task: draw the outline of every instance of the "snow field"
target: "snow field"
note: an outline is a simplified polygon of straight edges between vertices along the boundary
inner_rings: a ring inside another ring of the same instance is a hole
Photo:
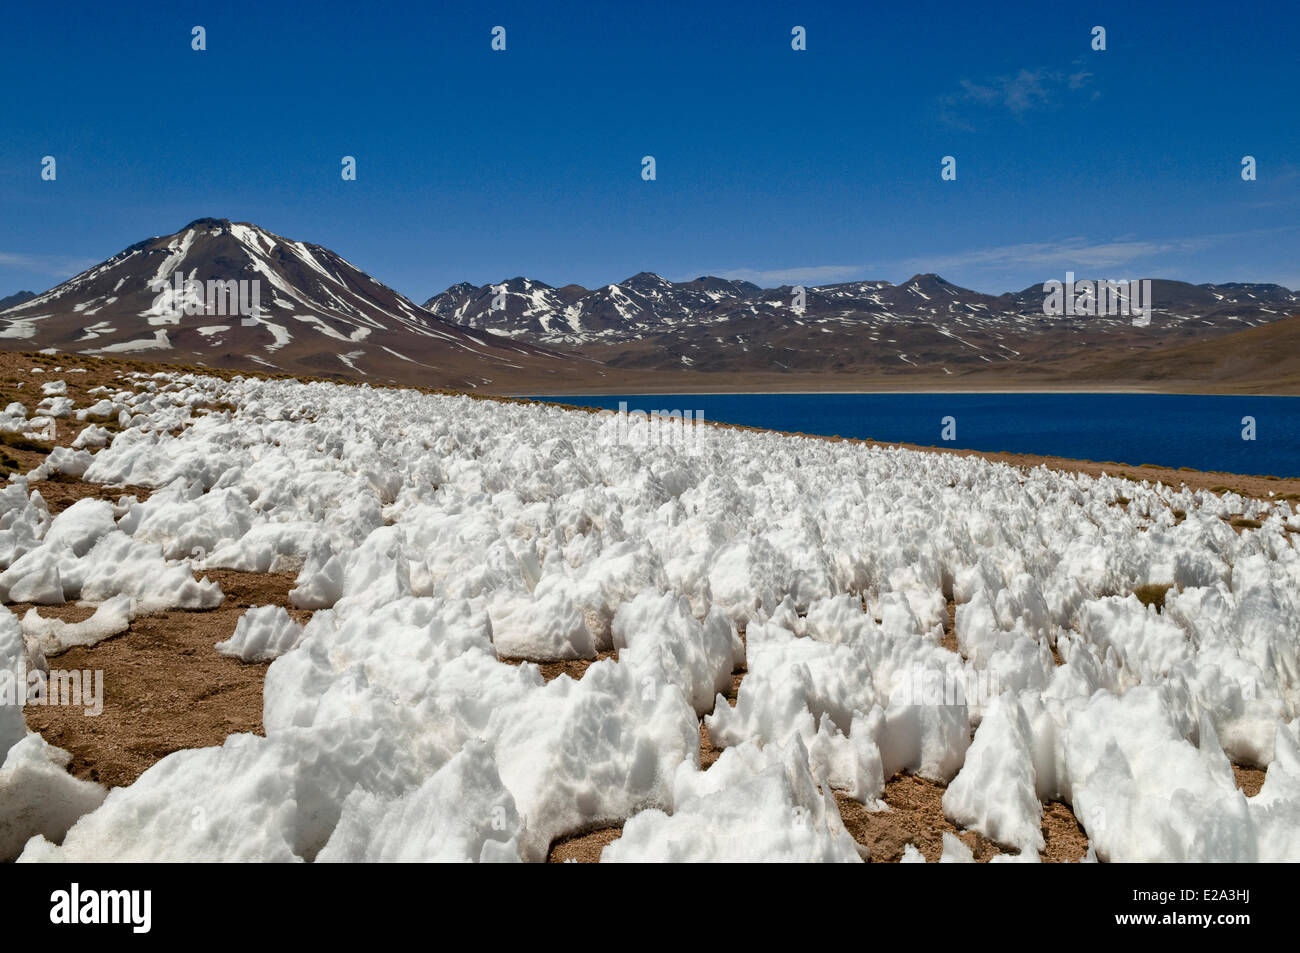
[[[279,606],[249,610],[220,652],[267,660],[263,737],[234,735],[221,747],[172,753],[128,787],[61,800],[79,817],[57,847],[67,817],[39,818],[0,804],[0,841],[30,834],[22,860],[543,860],[555,839],[617,824],[624,833],[604,850],[605,860],[862,860],[830,793],[835,787],[875,810],[889,776],[902,769],[948,784],[943,805],[948,818],[1036,861],[1043,799],[1072,803],[1097,857],[1109,860],[1300,860],[1300,560],[1286,530],[1288,504],[992,463],[978,459],[705,427],[686,448],[619,446],[609,417],[546,407],[349,386],[157,373],[135,390],[102,393],[94,413],[115,413],[125,428],[111,437],[90,424],[78,450],[55,450],[39,471],[0,490],[0,597],[50,606],[76,600],[101,606],[86,624],[0,615],[6,664],[109,635],[134,613],[217,605],[221,590],[194,570],[298,571],[292,606],[316,611],[302,628]],[[20,711],[0,706],[0,782],[35,790],[78,784],[25,733]],[[51,519],[39,480],[54,473],[157,488],[146,502],[82,500]],[[595,659],[579,681],[501,659]],[[1264,790],[1249,800],[1233,784],[1231,761],[1268,768]],[[724,753],[707,771],[700,770],[700,718]],[[1133,589],[1169,583],[1163,611],[1141,604]],[[956,653],[943,645],[948,601],[956,602]],[[733,709],[722,696],[742,661],[748,667]],[[1263,526],[1238,534],[1221,517],[1242,512]],[[951,837],[944,861],[970,860],[970,850]]]

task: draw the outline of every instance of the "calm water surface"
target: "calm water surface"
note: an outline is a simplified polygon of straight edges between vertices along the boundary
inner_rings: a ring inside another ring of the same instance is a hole
[[[745,394],[549,396],[543,400],[617,409],[622,401],[632,410],[699,410],[707,420],[783,430],[988,451],[1004,451],[1118,462],[1292,477],[1300,476],[1300,397],[1092,394]],[[956,440],[942,440],[943,417],[956,419]],[[1243,417],[1254,417],[1256,440],[1242,440]]]

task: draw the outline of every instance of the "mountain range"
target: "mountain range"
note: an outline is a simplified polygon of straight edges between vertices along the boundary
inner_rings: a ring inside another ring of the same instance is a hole
[[[858,386],[969,387],[1122,381],[1135,377],[1181,387],[1178,369],[1227,358],[1242,334],[1300,313],[1300,292],[1264,283],[1195,284],[1153,278],[1151,323],[1138,327],[1129,316],[1046,316],[1042,284],[995,296],[959,287],[934,274],[918,274],[904,282],[858,281],[798,289],[788,285],[767,289],[746,281],[707,276],[675,283],[649,271],[594,289],[517,277],[488,285],[456,284],[418,305],[324,247],[279,236],[252,224],[204,217],[169,235],[146,239],[40,295],[25,291],[0,300],[0,347],[29,350],[52,349],[225,367],[512,393],[728,389],[845,389]],[[1222,339],[1191,364],[1157,362],[1163,370],[1141,378],[1147,358]],[[1209,375],[1225,388],[1247,372],[1239,372]],[[1247,389],[1258,375],[1235,382]]]
[[[574,349],[613,367],[730,371],[901,372],[921,368],[952,375],[984,365],[1046,360],[1062,350],[1098,346],[1113,350],[1139,349],[1198,340],[1271,322],[1300,310],[1300,294],[1276,284],[1194,284],[1158,279],[1151,281],[1152,313],[1149,327],[1136,327],[1130,316],[1045,316],[1043,285],[995,296],[961,288],[934,274],[919,274],[898,285],[883,281],[852,282],[805,288],[801,311],[792,307],[796,290],[792,285],[766,290],[748,282],[708,277],[677,283],[644,271],[620,283],[589,290],[573,285],[557,288],[522,276],[484,287],[459,283],[424,302],[424,309],[463,326],[543,346]]]

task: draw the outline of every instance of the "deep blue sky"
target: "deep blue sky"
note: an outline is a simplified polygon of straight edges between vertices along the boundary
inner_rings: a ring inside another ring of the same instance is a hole
[[[1196,281],[1263,280],[1300,288],[1300,7],[1295,3],[1065,3],[751,3],[551,4],[173,3],[8,4],[0,17],[0,296],[24,287],[39,291],[145,237],[172,232],[201,215],[252,221],[282,235],[324,244],[418,302],[460,279],[480,284],[515,275],[596,286],[648,269],[679,280],[710,272],[774,284],[876,278],[898,281],[925,270],[986,292],[1018,289],[1073,270],[1113,278],[1156,276]],[[1242,182],[1239,162],[1248,153],[1258,160],[1258,182]],[[341,181],[340,158],[357,157],[358,181]],[[507,52],[490,51],[490,29],[507,27]],[[957,157],[957,182],[939,179],[943,155]],[[207,27],[207,52],[190,50],[190,29]],[[40,180],[40,159],[57,157],[57,182]],[[640,159],[655,155],[659,179],[642,182]],[[1107,27],[1107,51],[1090,50],[1092,26]],[[791,51],[790,30],[807,27],[808,51]]]

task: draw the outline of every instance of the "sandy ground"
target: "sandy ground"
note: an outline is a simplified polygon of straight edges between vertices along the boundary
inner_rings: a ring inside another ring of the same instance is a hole
[[[39,492],[44,500],[51,515],[57,515],[79,500],[87,498],[104,500],[115,504],[121,502],[123,497],[134,497],[139,503],[147,500],[152,493],[150,489],[131,485],[115,486],[88,484],[61,474],[57,474],[47,480],[36,484],[31,488]]]
[[[1254,797],[1259,793],[1265,778],[1265,770],[1253,767],[1245,767],[1234,763],[1233,770],[1237,787],[1248,797]]]
[[[621,836],[622,827],[608,827],[598,829],[578,836],[562,839],[553,844],[548,855],[548,863],[574,862],[579,863],[598,863],[603,849]]]
[[[267,664],[249,664],[216,653],[215,644],[230,637],[240,616],[250,605],[287,604],[286,595],[294,580],[292,575],[221,572],[205,573],[220,582],[227,599],[218,609],[200,611],[174,610],[139,616],[124,633],[89,647],[73,648],[48,660],[53,669],[103,671],[103,712],[88,718],[80,707],[25,707],[28,726],[73,755],[70,770],[79,777],[96,780],[111,787],[127,785],[164,756],[181,749],[220,745],[228,735],[243,732],[262,733],[262,690]],[[87,607],[72,605],[57,607],[37,607],[38,614],[76,621],[94,611]],[[24,614],[30,606],[10,605],[11,611]],[[302,622],[308,613],[290,610]]]
[[[541,660],[503,656],[500,661],[513,665],[529,663],[535,664],[540,670],[545,681],[549,682],[563,674],[575,680],[581,679],[587,670],[594,662],[606,659],[617,659],[617,651],[600,651],[595,659]]]

